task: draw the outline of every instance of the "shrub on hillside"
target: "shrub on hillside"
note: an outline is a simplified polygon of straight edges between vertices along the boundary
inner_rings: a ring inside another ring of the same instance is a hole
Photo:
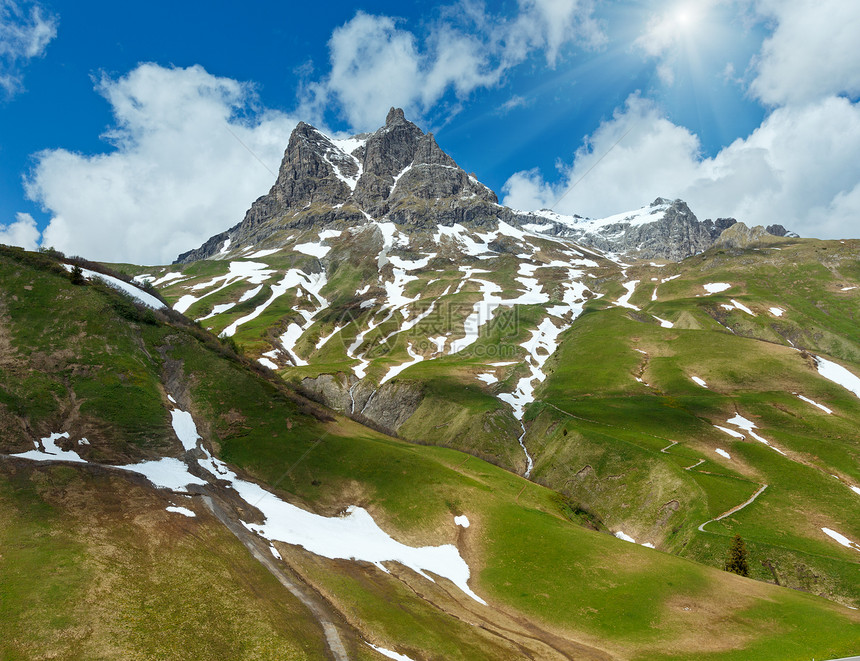
[[[748,554],[745,543],[740,535],[736,534],[733,538],[727,556],[725,567],[725,571],[737,574],[743,576],[749,576]]]

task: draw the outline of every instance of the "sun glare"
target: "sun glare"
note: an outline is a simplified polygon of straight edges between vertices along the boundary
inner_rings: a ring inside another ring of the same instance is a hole
[[[694,26],[698,21],[699,17],[699,13],[696,8],[690,5],[686,5],[679,7],[675,15],[675,21],[679,28],[689,28]]]

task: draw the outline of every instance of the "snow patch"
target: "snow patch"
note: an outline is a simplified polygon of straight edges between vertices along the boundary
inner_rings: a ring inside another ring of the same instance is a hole
[[[455,525],[465,528],[470,528],[470,522],[466,515],[459,515],[454,518]]]
[[[707,384],[704,380],[697,376],[691,376],[691,381],[692,379],[695,383],[704,388],[708,388]]]
[[[68,439],[71,437],[67,431],[63,433],[53,433],[47,437],[43,438],[39,441],[33,440],[35,449],[26,452],[10,455],[14,457],[27,459],[37,461],[46,461],[59,460],[80,463],[88,463],[85,459],[81,458],[74,450],[63,450],[57,446],[56,441],[62,438]]]
[[[215,305],[212,310],[209,314],[203,317],[198,318],[196,321],[199,322],[207,320],[232,309],[237,304],[234,302],[230,302],[228,303]]]
[[[249,255],[246,255],[246,258],[250,259],[254,259],[263,258],[271,255],[275,253],[279,252],[280,248],[275,248],[273,249],[265,249],[257,251]]]
[[[372,644],[366,641],[365,642],[367,645],[382,655],[396,661],[414,661],[410,657]]]
[[[177,409],[170,411],[172,419],[172,425],[177,437],[180,441],[186,451],[193,450],[197,445],[197,440],[200,439],[196,426],[190,413]]]
[[[715,451],[716,453],[725,458],[730,460],[731,458],[730,454],[729,453],[722,449],[717,448]]]
[[[627,293],[614,302],[616,306],[628,308],[637,311],[641,309],[629,303],[630,299],[634,293],[639,280],[635,280],[624,284],[623,286],[627,291]]]
[[[142,475],[158,488],[162,488],[186,494],[188,485],[206,485],[205,481],[189,473],[188,468],[180,459],[165,457],[158,460],[148,461],[136,464],[115,467],[118,469],[132,472]]]
[[[753,422],[738,414],[733,418],[726,421],[746,431],[754,438],[779,453],[785,456],[784,452],[773,446],[764,438],[754,431],[757,427]]]
[[[703,287],[708,294],[720,293],[729,289],[732,285],[728,283],[708,283],[703,285]]]
[[[187,508],[179,506],[169,506],[164,509],[169,512],[176,513],[180,514],[189,518],[195,518],[197,513]]]
[[[815,361],[819,374],[831,381],[854,393],[858,397],[860,397],[860,379],[850,371],[840,365],[817,356],[813,356]]]
[[[293,247],[295,251],[315,257],[320,258],[320,259],[326,256],[331,249],[331,247],[322,245],[322,243],[314,243],[310,242],[308,243],[298,244]]]
[[[619,532],[614,533],[615,537],[624,541],[625,541],[636,544],[635,539],[626,534],[622,531],[617,531]]]
[[[757,315],[747,307],[741,303],[740,303],[734,299],[731,299],[731,303],[735,308],[744,312],[751,316],[755,317]]]
[[[782,309],[777,307],[771,307],[770,309],[769,307],[769,312],[773,315],[777,317],[782,317],[785,311],[785,310]]]
[[[802,400],[812,405],[817,407],[829,415],[833,414],[833,411],[827,407],[812,400],[802,395],[797,394],[797,397]]]
[[[827,535],[843,546],[859,551],[860,551],[860,545],[841,534],[829,528],[820,528]]]
[[[172,281],[190,278],[192,276],[187,276],[181,272],[170,272],[165,274],[160,278],[152,281],[151,284],[154,286],[158,286]]]
[[[87,279],[98,278],[114,289],[118,290],[128,295],[138,302],[150,308],[158,310],[168,308],[164,303],[154,296],[123,280],[101,273],[87,269],[82,268],[81,272]],[[63,264],[67,271],[71,271],[74,266],[67,264]]]
[[[268,368],[274,370],[278,370],[279,366],[273,361],[267,357],[258,357],[258,362]]]
[[[397,366],[391,367],[388,372],[379,383],[380,386],[392,378],[396,376],[409,367],[423,360],[423,356],[413,351],[413,347],[410,342],[407,347],[407,351],[412,360]]]
[[[716,425],[714,427],[735,438],[742,440],[746,439],[746,436],[734,430]]]

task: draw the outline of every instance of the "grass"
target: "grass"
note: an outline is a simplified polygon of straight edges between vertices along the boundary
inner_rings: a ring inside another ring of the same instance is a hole
[[[0,541],[4,571],[0,572],[0,656],[5,659],[58,658],[71,659],[112,658],[256,659],[317,659],[324,655],[322,638],[304,609],[219,524],[202,512],[193,520],[163,511],[170,498],[118,479],[92,476],[70,467],[17,466],[4,462],[0,476]],[[116,516],[133,510],[135,517]]]
[[[835,656],[852,652],[858,616],[827,601],[726,574],[702,564],[719,564],[728,535],[741,531],[754,555],[771,561],[782,581],[811,589],[846,602],[856,587],[857,558],[819,533],[824,524],[858,538],[855,496],[823,471],[829,468],[849,476],[856,446],[850,430],[857,403],[819,380],[797,352],[719,331],[664,330],[646,318],[591,303],[548,364],[549,374],[527,416],[527,445],[536,458],[535,475],[548,489],[451,448],[407,444],[342,419],[324,422],[284,389],[213,350],[217,346],[189,328],[130,321],[111,303],[109,291],[72,287],[64,277],[1,259],[9,345],[31,364],[44,364],[43,380],[18,388],[9,361],[3,363],[4,407],[25,414],[29,393],[47,392],[56,401],[30,423],[56,426],[68,419],[74,391],[97,453],[177,451],[166,416],[163,384],[183,400],[218,455],[294,502],[331,516],[353,503],[367,508],[385,531],[414,546],[456,542],[472,568],[472,587],[500,610],[585,645],[594,644],[623,658],[795,658],[800,650]],[[306,614],[204,511],[193,521],[164,512],[165,494],[75,469],[19,469],[5,461],[0,472],[0,546],[12,580],[0,637],[5,656],[120,656],[211,658],[319,657],[322,638]],[[505,658],[505,647],[460,622],[457,600],[424,579],[402,577],[405,584],[370,567],[303,558],[302,573],[379,643],[419,657]],[[417,365],[401,376],[425,389],[427,407],[406,428],[428,441],[481,451],[495,449],[499,460],[514,461],[515,446],[498,449],[516,426],[491,390],[473,380],[492,346],[515,348],[544,313],[536,306],[517,309],[520,327],[499,315],[486,336],[459,356]],[[761,423],[762,432],[803,461],[789,461],[759,443],[735,442],[712,427],[736,408]],[[810,417],[807,404],[783,393],[794,386],[828,399],[843,418]],[[21,638],[29,606],[56,596],[66,607]],[[698,534],[697,525],[743,500],[764,481],[772,486],[753,505]],[[580,522],[632,534],[697,561],[656,552],[587,529]],[[19,303],[36,279],[45,309]],[[678,299],[659,302],[679,315],[699,304]],[[50,567],[50,581],[35,582],[33,557]],[[456,514],[467,514],[474,525],[465,534],[452,523]],[[703,390],[688,380],[693,368],[713,389]],[[659,295],[689,295],[673,280]],[[509,387],[521,367],[500,371]],[[436,426],[454,420],[456,433],[437,432]],[[717,458],[714,446],[730,450],[732,462]],[[683,470],[700,458],[709,459],[695,471]],[[758,560],[755,577],[771,571]],[[141,426],[131,425],[139,404]],[[634,380],[640,370],[649,387]],[[390,357],[378,356],[379,372]]]

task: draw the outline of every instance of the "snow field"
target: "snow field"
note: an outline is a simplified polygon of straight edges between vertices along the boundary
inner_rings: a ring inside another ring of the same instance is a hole
[[[63,433],[53,433],[46,437],[40,439],[41,445],[39,441],[34,440],[35,449],[21,453],[10,455],[16,457],[39,461],[61,460],[79,463],[88,463],[74,451],[70,450],[69,451],[63,450],[56,445],[56,441],[62,438],[68,439],[71,437],[67,431]],[[84,443],[78,443],[88,445],[88,442]],[[81,439],[83,442],[87,439]]]

